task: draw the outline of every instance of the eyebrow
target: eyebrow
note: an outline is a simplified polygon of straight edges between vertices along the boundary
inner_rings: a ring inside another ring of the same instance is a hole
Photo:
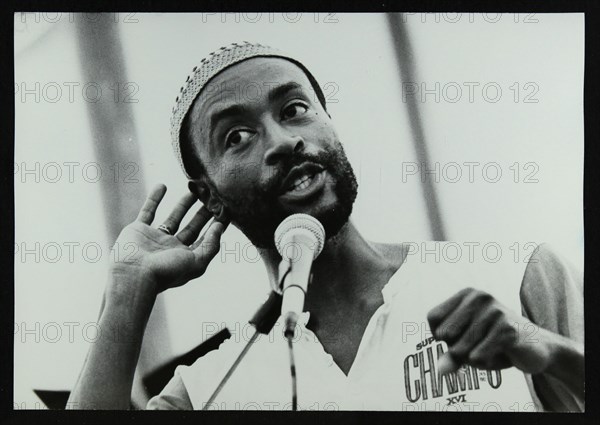
[[[292,81],[292,82],[285,83],[274,88],[269,91],[268,96],[268,100],[271,102],[275,101],[284,96],[289,92],[297,89],[301,89],[303,87],[297,83]]]
[[[241,105],[231,105],[211,115],[210,119],[209,136],[211,140],[215,129],[218,123],[223,120],[230,117],[242,115],[248,112],[248,109]]]
[[[209,137],[212,141],[214,131],[219,122],[225,119],[236,116],[247,114],[250,110],[245,106],[237,104],[226,107],[210,115],[209,132]],[[301,85],[295,82],[291,81],[272,88],[268,91],[267,98],[269,102],[273,102],[283,97],[291,91],[301,89]]]

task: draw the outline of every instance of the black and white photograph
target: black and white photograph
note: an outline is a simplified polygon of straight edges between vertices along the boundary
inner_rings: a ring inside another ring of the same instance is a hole
[[[584,121],[585,13],[433,12],[377,13],[293,12],[25,12],[14,13],[14,339],[13,410],[383,411],[388,412],[585,412],[584,233]]]

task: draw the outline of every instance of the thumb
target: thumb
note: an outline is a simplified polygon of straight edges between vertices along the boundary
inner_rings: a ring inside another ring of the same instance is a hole
[[[438,370],[440,375],[445,375],[445,374],[454,372],[459,369],[460,365],[454,358],[450,352],[446,352],[439,360],[438,365]]]

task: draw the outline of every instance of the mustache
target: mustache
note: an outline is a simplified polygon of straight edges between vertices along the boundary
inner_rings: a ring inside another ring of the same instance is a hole
[[[275,169],[264,184],[261,185],[260,191],[265,196],[277,196],[282,183],[293,167],[301,165],[308,162],[317,164],[330,170],[330,172],[335,169],[336,157],[335,152],[330,150],[324,150],[324,151],[314,154],[302,152],[293,154],[293,155],[284,159],[280,166]]]

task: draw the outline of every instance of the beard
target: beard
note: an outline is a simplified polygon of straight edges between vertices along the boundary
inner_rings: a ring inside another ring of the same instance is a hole
[[[334,180],[333,190],[336,200],[335,205],[325,208],[321,208],[310,214],[320,221],[324,228],[327,239],[333,238],[348,221],[357,195],[358,184],[352,167],[348,160],[340,142],[336,140],[333,147],[326,147],[320,154],[296,153],[286,159],[276,171],[266,182],[251,189],[242,197],[233,197],[217,192],[232,223],[242,231],[257,248],[268,249],[275,249],[274,233],[281,221],[294,212],[287,211],[279,204],[278,199],[281,194],[280,189],[283,180],[294,166],[309,162],[315,163],[324,167]]]

